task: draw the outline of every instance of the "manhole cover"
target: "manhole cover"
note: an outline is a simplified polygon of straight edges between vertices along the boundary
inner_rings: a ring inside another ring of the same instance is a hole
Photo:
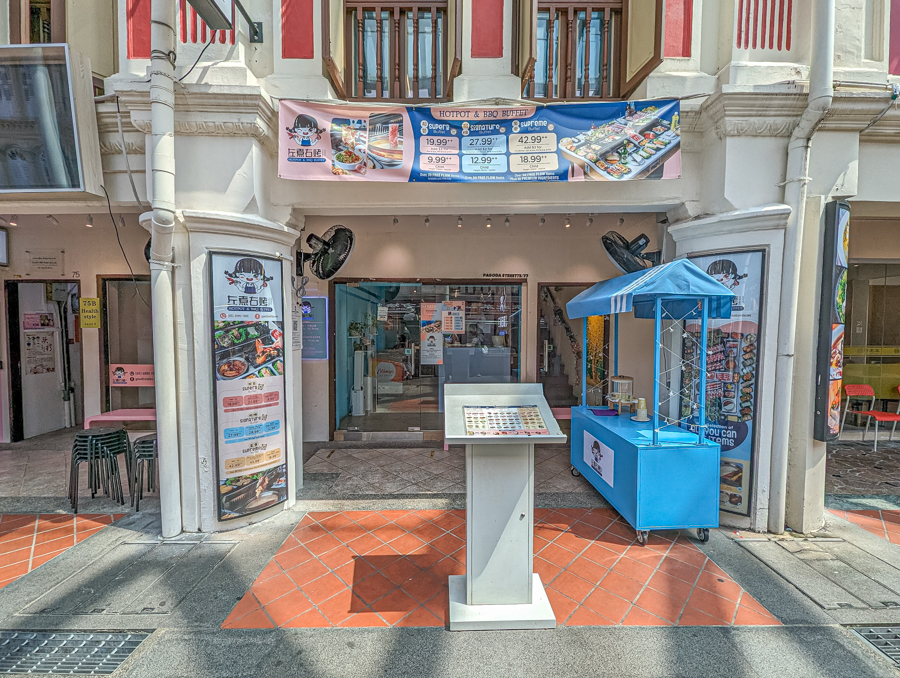
[[[111,675],[149,634],[145,633],[95,633],[0,631],[0,673],[19,673],[77,675]]]
[[[866,627],[854,629],[860,636],[878,649],[894,662],[900,664],[900,627]]]

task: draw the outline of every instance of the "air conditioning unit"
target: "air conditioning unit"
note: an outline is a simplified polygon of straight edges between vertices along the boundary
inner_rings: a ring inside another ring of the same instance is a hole
[[[65,44],[0,46],[0,137],[0,146],[4,151],[0,158],[0,200],[43,201],[50,199],[72,200],[80,197],[101,197],[102,170],[90,63],[88,59]]]

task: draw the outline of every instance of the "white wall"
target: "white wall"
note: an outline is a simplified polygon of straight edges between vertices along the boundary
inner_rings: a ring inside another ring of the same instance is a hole
[[[9,227],[10,267],[0,269],[0,280],[20,279],[24,281],[44,277],[29,274],[27,251],[42,249],[65,251],[65,279],[77,279],[80,283],[82,297],[99,297],[97,276],[129,275],[129,268],[117,243],[114,228],[107,213],[100,212],[93,215],[93,229],[85,226],[85,215],[54,215],[60,223],[55,227],[42,215],[20,215],[17,227]],[[82,366],[85,416],[100,414],[102,398],[100,351],[102,330],[87,329],[81,331]],[[138,224],[135,215],[124,215],[126,226],[119,229],[122,245],[136,275],[149,275],[149,267],[143,255],[143,248],[149,236]],[[4,366],[0,373],[0,416],[2,420],[2,440],[8,443],[10,433],[8,349],[5,294],[1,301],[4,322],[0,324],[0,353]]]
[[[485,273],[528,275],[523,292],[524,315],[520,364],[523,381],[536,382],[537,323],[539,318],[538,286],[544,283],[571,282],[589,284],[621,275],[607,258],[599,237],[610,229],[617,230],[630,239],[643,231],[655,241],[658,231],[655,214],[625,214],[622,226],[618,226],[618,214],[595,215],[592,226],[586,226],[587,214],[572,215],[571,228],[565,229],[563,215],[546,215],[546,224],[541,228],[538,215],[511,215],[509,228],[504,227],[504,215],[492,215],[492,229],[485,228],[485,216],[464,216],[463,228],[458,228],[456,216],[431,216],[429,228],[424,227],[424,216],[402,216],[395,227],[390,216],[368,217],[306,217],[306,231],[319,234],[337,222],[351,228],[357,237],[353,254],[339,277],[385,279],[481,279]],[[634,377],[636,393],[649,396],[652,392],[652,323],[623,315],[620,324],[620,371]],[[307,441],[327,440],[329,428],[328,378],[327,367],[321,363],[304,363],[304,436]]]

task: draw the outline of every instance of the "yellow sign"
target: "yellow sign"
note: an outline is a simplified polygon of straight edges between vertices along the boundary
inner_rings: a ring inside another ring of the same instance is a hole
[[[90,298],[82,297],[80,300],[80,325],[82,329],[92,328],[96,329],[100,329],[100,307],[99,298]]]

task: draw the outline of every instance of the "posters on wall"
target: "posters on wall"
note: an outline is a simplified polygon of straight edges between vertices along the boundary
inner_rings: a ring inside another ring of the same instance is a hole
[[[443,364],[443,303],[422,302],[421,309],[420,361],[422,365],[438,365]]]
[[[328,360],[328,297],[304,297],[301,303],[302,339],[302,361]]]
[[[287,484],[282,279],[281,260],[255,256],[211,253],[210,258],[213,322],[213,344],[216,406],[218,495],[219,520],[230,520],[269,508],[287,499]]]
[[[50,313],[25,313],[23,316],[23,329],[27,330],[40,329],[50,329],[55,327],[55,321],[54,314]]]
[[[480,107],[410,107],[399,105],[338,105],[282,100],[279,109],[279,177],[297,180],[422,182],[616,181],[678,178],[681,174],[679,101],[672,100]]]
[[[24,332],[25,374],[32,375],[51,373],[56,371],[55,340],[55,333],[46,331],[42,332]]]
[[[835,201],[827,204],[824,217],[824,253],[820,304],[816,380],[816,400],[814,422],[814,439],[825,442],[835,440],[840,431],[842,378],[844,350],[849,248],[850,208],[848,203]]]
[[[60,278],[65,277],[65,252],[61,250],[45,249],[37,249],[35,250],[26,250],[27,275],[39,278]]]
[[[121,387],[153,387],[155,384],[154,369],[154,364],[110,364],[110,385]]]
[[[720,509],[744,515],[749,515],[754,460],[759,356],[759,342],[765,254],[762,250],[724,253],[691,257],[691,261],[734,292],[731,319],[710,319],[708,323],[707,351],[706,436],[721,445]],[[682,372],[682,392],[691,396],[681,400],[681,415],[695,428],[698,421],[691,411],[691,403],[699,402],[699,370],[687,368]],[[699,365],[693,342],[684,341],[682,352],[683,360]],[[700,335],[700,321],[690,321],[686,326],[686,331],[698,339]]]
[[[444,333],[457,334],[466,334],[465,313],[466,301],[443,301],[442,322],[442,329]]]

